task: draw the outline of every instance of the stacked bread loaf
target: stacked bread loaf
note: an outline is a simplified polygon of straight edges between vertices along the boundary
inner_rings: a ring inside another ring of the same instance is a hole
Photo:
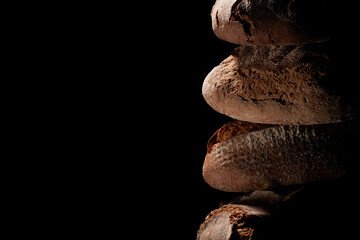
[[[217,0],[212,9],[211,16],[214,33],[221,39],[238,45],[230,55],[210,72],[204,80],[202,92],[206,101],[213,109],[234,119],[219,129],[209,140],[203,170],[204,180],[215,189],[228,192],[238,192],[242,197],[210,213],[198,231],[197,240],[265,239],[271,225],[267,219],[293,199],[305,185],[336,181],[345,178],[354,167],[356,143],[354,137],[358,132],[358,103],[356,95],[358,90],[345,78],[340,51],[335,49],[330,26],[334,17],[326,10],[328,1],[289,0]],[[280,194],[274,194],[273,189],[288,189]]]

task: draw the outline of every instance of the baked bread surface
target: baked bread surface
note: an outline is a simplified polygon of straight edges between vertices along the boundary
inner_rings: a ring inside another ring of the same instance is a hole
[[[203,166],[203,176],[205,181],[215,189],[231,192],[248,192],[269,189],[279,186],[283,186],[332,180],[340,178],[346,174],[349,165],[358,161],[358,154],[356,154],[356,142],[353,137],[359,133],[356,122],[349,122],[315,125],[260,125],[236,121],[227,124],[216,132],[209,141],[208,149]],[[238,128],[245,128],[244,132],[236,130],[235,124],[239,124]]]
[[[320,42],[328,40],[333,30],[328,26],[335,26],[334,21],[334,17],[331,13],[334,4],[329,4],[329,1],[321,0],[314,1],[312,0],[217,0],[211,11],[212,25],[215,34],[221,39],[233,43],[243,45],[300,45],[308,43]]]
[[[250,122],[268,124],[316,124],[337,122],[358,118],[349,101],[345,101],[351,94],[340,93],[337,89],[346,87],[351,90],[352,86],[345,80],[337,79],[341,76],[330,71],[330,60],[325,46],[319,44],[303,46],[240,46],[235,49],[232,54],[209,73],[203,82],[202,93],[206,101],[213,109],[234,119]],[[346,85],[339,87],[340,83]]]

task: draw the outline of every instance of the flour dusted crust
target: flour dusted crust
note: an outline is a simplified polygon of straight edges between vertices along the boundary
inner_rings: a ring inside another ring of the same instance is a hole
[[[343,100],[343,96],[336,93],[337,82],[344,82],[338,76],[330,75],[330,60],[325,46],[318,45],[294,46],[238,46],[231,55],[211,71],[204,80],[202,92],[207,103],[214,109],[219,112],[235,119],[250,122],[268,124],[314,124],[338,122],[355,118],[357,117],[352,108]],[[328,89],[332,83],[336,88]]]
[[[211,11],[212,25],[214,32],[220,39],[237,44],[246,45],[298,45],[308,43],[325,41],[329,38],[330,32],[329,26],[334,26],[331,21],[335,21],[335,16],[331,14],[330,8],[336,9],[328,3],[332,1],[318,0],[315,1],[311,0],[217,0]]]
[[[339,123],[315,125],[271,125],[248,127],[253,124],[234,121],[219,129],[209,141],[208,150],[203,167],[204,180],[215,189],[231,192],[247,192],[272,188],[277,186],[309,183],[336,179],[342,177],[346,172],[347,164],[353,160],[356,161],[357,156],[353,155],[356,144],[352,137],[359,133],[355,121]],[[228,128],[229,124],[234,125],[238,124],[246,129],[253,129],[247,132],[228,133],[226,137],[217,136],[224,133],[223,128],[233,132],[234,127]]]

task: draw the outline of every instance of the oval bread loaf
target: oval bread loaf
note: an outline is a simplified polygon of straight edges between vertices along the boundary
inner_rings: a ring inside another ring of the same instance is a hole
[[[359,134],[358,121],[316,125],[264,125],[236,121],[224,125],[209,139],[207,152],[203,167],[203,176],[205,181],[215,189],[231,192],[247,192],[268,189],[279,186],[316,182],[336,179],[345,175],[352,161],[356,162],[359,156],[356,152],[357,145],[353,138]]]
[[[346,79],[341,73],[341,69],[336,73],[328,55],[327,45],[316,44],[304,46],[240,46],[235,49],[232,54],[209,73],[203,82],[202,93],[207,103],[215,110],[232,118],[243,121],[267,124],[314,124],[338,122],[357,118],[357,114],[352,104],[358,104],[358,92],[354,90],[360,87],[350,82],[352,78]],[[355,101],[349,101],[354,94]]]

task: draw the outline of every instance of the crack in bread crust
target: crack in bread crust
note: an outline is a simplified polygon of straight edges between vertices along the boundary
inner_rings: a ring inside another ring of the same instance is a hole
[[[336,82],[339,81],[339,77],[331,71],[330,57],[327,53],[328,46],[324,44],[320,46],[311,45],[303,46],[238,46],[229,57],[224,60],[207,75],[203,84],[202,93],[207,103],[215,110],[237,120],[266,124],[286,124],[305,125],[338,122],[357,118],[356,101],[348,101],[355,98],[354,94],[344,94]]]

